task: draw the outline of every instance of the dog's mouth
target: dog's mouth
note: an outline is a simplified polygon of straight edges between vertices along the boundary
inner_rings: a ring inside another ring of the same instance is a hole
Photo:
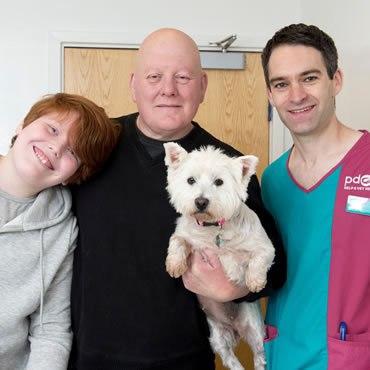
[[[211,214],[207,212],[203,212],[197,211],[199,212],[194,212],[193,217],[194,217],[199,221],[211,222],[215,222],[216,221],[214,215]]]

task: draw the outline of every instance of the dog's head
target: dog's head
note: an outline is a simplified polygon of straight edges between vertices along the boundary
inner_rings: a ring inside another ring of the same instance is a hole
[[[247,188],[251,175],[255,173],[258,158],[254,156],[229,157],[220,150],[210,146],[200,148],[189,153],[178,144],[170,142],[165,144],[165,163],[167,167],[167,190],[169,194],[171,203],[178,212],[184,215],[195,217],[201,221],[215,221],[223,218],[227,220],[231,218],[247,198]]]

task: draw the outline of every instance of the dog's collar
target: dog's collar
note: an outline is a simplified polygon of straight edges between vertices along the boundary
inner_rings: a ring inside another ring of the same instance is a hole
[[[200,220],[196,219],[198,225],[207,227],[208,226],[220,226],[222,229],[223,224],[225,223],[225,219],[223,217],[222,219],[214,222],[198,221]]]
[[[220,233],[216,236],[215,242],[218,247],[222,247],[220,246],[222,245],[224,240],[223,241],[222,233],[223,233],[222,229],[224,222],[225,224],[225,220],[223,217],[222,219],[214,222],[210,222],[200,221],[197,219],[196,220],[198,225],[203,226],[219,226],[221,229]]]

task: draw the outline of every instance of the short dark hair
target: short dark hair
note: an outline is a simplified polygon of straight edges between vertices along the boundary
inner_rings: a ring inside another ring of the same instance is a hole
[[[268,66],[272,51],[276,48],[282,45],[300,45],[312,47],[318,50],[322,56],[326,67],[329,78],[332,79],[338,68],[338,53],[334,42],[332,38],[316,26],[301,23],[297,24],[292,24],[283,28],[276,32],[272,38],[267,43],[262,53],[262,65],[267,86],[270,89]]]
[[[68,139],[73,150],[81,161],[81,166],[66,182],[70,184],[78,184],[85,180],[97,172],[111,153],[115,146],[119,136],[121,128],[119,124],[108,117],[104,109],[100,107],[90,100],[82,96],[73,94],[61,93],[47,95],[33,105],[23,121],[23,129],[42,116],[52,113],[57,113],[66,114],[70,112],[77,112],[77,117],[68,133]],[[14,136],[10,145],[13,146],[17,136]]]

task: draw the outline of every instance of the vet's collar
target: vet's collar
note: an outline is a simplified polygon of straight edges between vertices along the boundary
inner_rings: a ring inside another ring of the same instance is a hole
[[[203,226],[220,226],[222,229],[223,224],[225,223],[225,219],[223,217],[222,219],[214,222],[198,221],[200,220],[196,219],[198,225]]]

